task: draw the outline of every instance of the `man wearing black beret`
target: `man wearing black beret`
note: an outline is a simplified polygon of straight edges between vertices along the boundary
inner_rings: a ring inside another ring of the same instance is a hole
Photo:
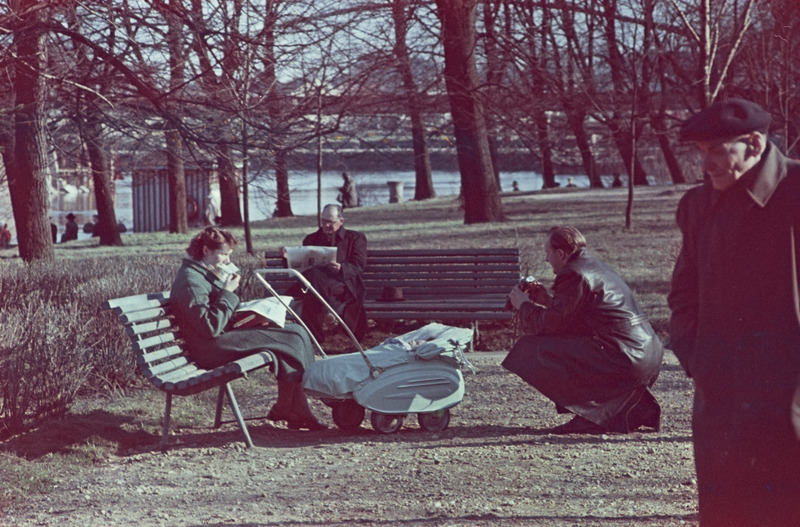
[[[771,116],[755,103],[741,99],[725,99],[714,104],[686,120],[681,127],[680,139],[696,143],[703,157],[702,168],[707,178],[703,185],[689,190],[679,203],[676,217],[683,239],[669,294],[671,347],[688,375],[694,379],[693,437],[698,484],[700,526],[777,526],[800,525],[800,356],[800,163],[786,158],[767,137]]]

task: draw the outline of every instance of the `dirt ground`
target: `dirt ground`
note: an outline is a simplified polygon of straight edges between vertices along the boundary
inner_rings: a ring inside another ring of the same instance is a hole
[[[319,432],[293,431],[264,420],[248,421],[255,448],[245,449],[235,423],[219,429],[197,427],[173,429],[173,447],[163,455],[152,441],[141,442],[78,477],[64,478],[51,493],[31,498],[0,515],[0,524],[8,526],[214,526],[331,525],[497,526],[502,525],[572,526],[651,526],[696,525],[696,490],[690,432],[691,382],[684,376],[674,356],[668,352],[654,392],[664,408],[660,432],[558,436],[548,431],[569,418],[556,413],[550,402],[500,366],[505,352],[473,352],[468,355],[478,374],[464,371],[466,394],[462,402],[451,409],[450,427],[438,433],[421,430],[414,415],[408,416],[401,431],[384,435],[370,428],[369,411],[358,433],[344,432],[333,426],[330,409],[318,400],[311,401],[317,415],[332,428]],[[270,392],[238,401],[247,414],[264,415],[276,394]]]

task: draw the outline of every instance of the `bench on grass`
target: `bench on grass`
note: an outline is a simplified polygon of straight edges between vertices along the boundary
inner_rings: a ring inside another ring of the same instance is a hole
[[[254,446],[230,384],[233,380],[246,376],[249,372],[265,367],[273,361],[270,353],[257,353],[209,370],[198,367],[188,355],[183,342],[177,334],[178,327],[170,315],[168,291],[112,299],[104,303],[103,307],[114,312],[130,337],[137,364],[140,370],[153,385],[166,393],[166,398],[161,445],[162,451],[166,450],[168,442],[172,397],[191,395],[219,387],[214,425],[217,429],[223,424],[222,417],[223,401],[226,395],[235,419],[243,433],[247,447]]]
[[[365,305],[367,317],[373,320],[470,320],[473,324],[480,320],[510,320],[513,313],[505,308],[507,294],[520,280],[519,250],[515,248],[483,248],[479,249],[428,249],[424,250],[382,249],[367,250],[367,264],[363,277],[367,290]],[[294,278],[281,274],[271,274],[266,278],[278,293],[283,294],[294,282]],[[265,254],[265,268],[270,269],[282,268],[286,264],[276,250]],[[405,301],[380,301],[385,287],[401,288]]]

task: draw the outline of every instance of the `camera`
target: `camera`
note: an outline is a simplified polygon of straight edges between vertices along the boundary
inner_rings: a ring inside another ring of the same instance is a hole
[[[535,286],[538,283],[534,276],[530,275],[529,276],[521,278],[518,285],[521,290],[526,293],[531,301],[533,301],[533,296],[536,289]],[[505,309],[511,310],[513,307],[507,298]]]

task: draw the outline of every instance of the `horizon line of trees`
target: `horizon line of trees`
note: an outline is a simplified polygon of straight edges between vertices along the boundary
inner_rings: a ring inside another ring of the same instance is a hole
[[[527,0],[261,0],[222,0],[212,3],[201,0],[8,0],[8,12],[0,14],[0,72],[0,149],[15,220],[20,255],[25,262],[54,259],[48,216],[47,166],[53,152],[91,173],[97,206],[100,244],[121,245],[113,202],[114,152],[118,149],[163,155],[169,182],[170,232],[187,233],[185,167],[213,161],[220,184],[222,225],[244,227],[247,250],[252,253],[246,197],[250,183],[268,178],[274,183],[277,216],[291,216],[290,163],[292,151],[322,146],[333,137],[352,134],[351,119],[380,119],[387,100],[397,109],[399,133],[411,136],[417,200],[434,197],[428,140],[438,133],[454,138],[461,179],[465,224],[504,219],[499,193],[499,138],[514,135],[540,164],[545,188],[555,186],[555,166],[565,155],[577,159],[594,187],[601,187],[597,156],[615,154],[634,184],[647,185],[646,151],[676,184],[686,181],[681,148],[675,145],[675,128],[689,114],[724,96],[741,96],[758,102],[774,115],[773,137],[785,153],[798,157],[800,67],[794,58],[799,50],[800,4],[795,0]],[[430,94],[447,93],[450,122],[433,122]]]

